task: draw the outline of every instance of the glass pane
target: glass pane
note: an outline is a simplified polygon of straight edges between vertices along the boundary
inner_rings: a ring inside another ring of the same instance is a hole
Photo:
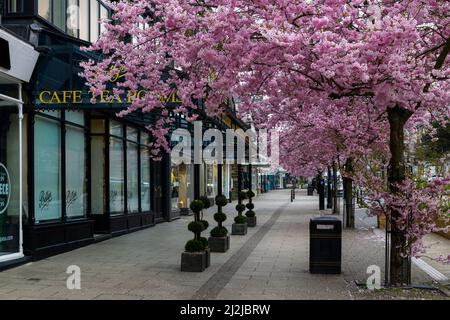
[[[9,0],[9,12],[12,13],[18,13],[23,12],[23,0]]]
[[[90,4],[90,40],[91,42],[95,42],[98,38],[99,32],[99,26],[98,22],[99,18],[99,5],[97,1],[91,1]]]
[[[79,21],[79,11],[78,0],[68,0],[67,2],[68,6],[66,11],[67,15],[67,33],[72,36],[77,37],[78,37]]]
[[[111,122],[110,120],[110,134],[115,136],[122,137],[123,137],[123,127],[121,123],[112,120]]]
[[[127,128],[127,140],[132,140],[130,141],[138,142],[138,130],[128,127]]]
[[[1,114],[1,117],[5,117],[6,122],[10,121],[10,125],[6,126],[0,125],[0,136],[6,135],[6,139],[0,139],[0,150],[3,150],[0,154],[0,256],[19,252],[19,236],[20,228],[19,211],[20,207],[19,196],[19,141],[18,118],[17,114],[11,114],[8,118],[8,114]],[[27,190],[25,184],[23,190]]]
[[[91,139],[91,196],[92,202],[91,206],[92,214],[105,214],[105,205],[104,207],[105,199],[104,172],[105,164],[105,140],[103,136],[92,136]]]
[[[53,24],[60,28],[60,29],[65,30],[66,20],[66,10],[65,1],[57,0],[53,0]]]
[[[150,138],[149,134],[145,132],[141,132],[141,144],[149,146],[150,144]]]
[[[114,213],[122,213],[124,210],[124,172],[123,149],[123,144],[122,140],[114,138],[110,138],[110,175],[109,179],[110,185],[110,211]]]
[[[91,133],[96,134],[105,134],[105,120],[101,119],[91,119]]]
[[[35,144],[35,162],[34,166],[35,176],[35,211],[36,223],[43,221],[61,218],[61,172],[60,149],[60,126],[58,122],[41,117],[36,117],[34,142]]]
[[[86,168],[85,145],[84,129],[68,126],[66,136],[66,213],[69,218],[84,216],[86,212],[86,203],[87,199],[86,184]]]
[[[49,21],[51,21],[51,0],[39,0],[38,3],[38,14],[45,19]]]
[[[139,198],[139,189],[138,191],[139,186],[138,165],[138,145],[131,143],[127,143],[127,195],[128,203],[127,201],[128,208],[128,212],[135,213],[133,212],[138,212],[139,208],[138,206]]]
[[[66,111],[65,116],[66,121],[67,121],[84,126],[85,123],[84,114],[83,112],[70,111]]]
[[[100,18],[103,19],[108,19],[109,13],[108,15],[108,11],[102,4],[100,7]],[[105,30],[105,28],[102,24],[100,27],[100,33],[103,33]]]
[[[192,169],[193,171],[193,166],[184,164],[178,166],[179,191],[178,200],[178,208],[183,209],[189,208],[190,203],[193,199],[193,174]]]
[[[215,194],[216,184],[216,176],[214,171],[218,172],[216,171],[218,170],[214,170],[215,165],[206,165],[206,195],[209,197],[215,197],[216,193]]]
[[[59,118],[60,118],[60,111],[39,111],[39,113],[45,114],[52,117]]]
[[[142,148],[141,151],[141,204],[143,212],[150,211],[150,156],[148,148]]]
[[[173,165],[171,169],[171,206],[172,210],[176,210],[178,209],[179,191],[179,166],[177,166]]]
[[[79,37],[84,40],[89,41],[89,0],[79,0],[79,16],[80,20]]]

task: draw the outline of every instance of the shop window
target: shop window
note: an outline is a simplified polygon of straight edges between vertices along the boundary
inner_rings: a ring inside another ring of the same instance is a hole
[[[108,19],[109,15],[108,11],[106,7],[102,5],[100,5],[100,18],[103,20]],[[103,24],[100,24],[100,34],[104,32],[105,30],[105,26],[104,28]]]
[[[19,207],[20,204],[19,199],[19,145],[19,123],[17,114],[10,114],[10,126],[7,135],[7,162],[6,160],[11,181],[11,195],[9,208],[12,209],[10,213],[18,217]],[[28,217],[28,183],[27,174],[28,170],[27,155],[28,146],[27,145],[27,126],[23,124],[22,131],[23,142],[22,149],[23,155],[22,159],[23,165],[23,174],[22,178],[23,192],[23,202],[22,206],[24,215]],[[27,114],[24,115],[23,123],[27,123]],[[4,160],[0,158],[0,163]]]
[[[97,136],[92,136],[91,139],[91,214],[103,214],[105,211],[105,188],[104,184],[105,152],[105,140],[104,136],[99,135]]]
[[[49,21],[53,20],[52,19],[51,12],[51,0],[38,0],[38,14],[43,18]]]
[[[78,5],[79,0],[67,0],[67,7],[65,10],[67,15],[66,19],[66,23],[67,33],[68,34],[74,37],[78,37],[79,35],[78,34],[80,26],[80,8],[79,3]]]
[[[80,127],[67,124],[66,127],[66,214],[68,218],[77,218],[84,217],[86,213],[86,202],[87,198],[86,181],[86,166],[85,143],[85,138],[84,127]],[[70,120],[81,125],[84,125],[84,116],[82,112],[77,113],[71,112],[66,114],[66,120]]]
[[[183,209],[189,208],[190,203],[193,199],[193,165],[187,165],[183,163],[179,165],[172,165],[171,172],[171,182],[172,190],[171,194],[172,204],[172,210]]]
[[[110,209],[111,213],[116,213],[121,214],[124,210],[124,192],[125,188],[124,173],[124,156],[123,139],[116,137],[110,137],[110,170],[109,174],[110,202]],[[122,126],[118,122],[111,121],[110,134],[117,134],[122,132]]]
[[[53,24],[62,30],[65,30],[66,22],[66,10],[65,1],[57,0],[53,0],[52,6],[53,18]]]
[[[206,165],[206,196],[211,197],[215,197],[217,194],[217,165]]]
[[[138,131],[131,128],[127,128],[127,147],[127,200],[128,212],[133,213],[138,212],[139,208],[139,182],[138,161],[139,151],[137,141],[138,143]]]
[[[34,141],[34,163],[35,195],[34,204],[35,202],[35,218],[37,223],[61,218],[61,152],[60,147],[61,133],[59,121],[41,116],[36,116],[35,122]]]
[[[65,117],[66,121],[82,126],[84,126],[85,123],[84,114],[83,112],[77,112],[69,111],[65,113]]]
[[[17,114],[3,111],[0,109],[0,144],[0,238],[0,257],[19,252],[20,222],[19,210],[20,212],[19,185],[20,171],[19,160],[19,120]],[[27,187],[25,175],[23,180],[24,202],[23,201],[24,214],[27,214],[26,206],[27,200],[26,195]],[[23,150],[26,150],[26,135],[24,135],[24,143]],[[26,170],[26,161],[22,164]],[[25,133],[26,128],[23,128],[23,133]],[[2,138],[6,135],[6,139]]]
[[[117,137],[122,137],[123,135],[123,125],[119,122],[111,120],[110,123],[110,134]]]
[[[99,36],[99,3],[91,0],[90,5],[90,41],[93,42],[97,41],[97,40]]]
[[[82,40],[89,41],[89,18],[90,20],[89,13],[89,0],[79,0],[79,20],[80,24],[79,29],[79,36]]]
[[[145,144],[141,148],[141,200],[142,212],[146,212],[150,211],[150,176],[150,153],[148,148]]]
[[[91,122],[91,133],[94,134],[105,134],[105,120],[101,119],[92,119]]]
[[[22,13],[24,10],[24,0],[9,0],[8,4],[9,12],[10,13]]]

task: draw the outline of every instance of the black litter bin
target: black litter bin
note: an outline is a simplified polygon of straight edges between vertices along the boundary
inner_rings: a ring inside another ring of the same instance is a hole
[[[333,274],[341,274],[341,266],[342,230],[342,224],[340,220],[334,217],[322,216],[310,220],[310,273]]]

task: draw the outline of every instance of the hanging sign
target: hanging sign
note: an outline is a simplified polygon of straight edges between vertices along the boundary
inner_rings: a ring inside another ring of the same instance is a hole
[[[5,166],[1,163],[0,164],[0,214],[3,214],[7,209],[9,204],[10,198],[10,193],[11,187],[9,174]]]

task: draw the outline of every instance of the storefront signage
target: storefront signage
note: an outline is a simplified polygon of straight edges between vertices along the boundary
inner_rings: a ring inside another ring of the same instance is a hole
[[[0,163],[0,214],[3,214],[7,209],[9,204],[10,198],[10,190],[11,188],[9,174],[6,168],[3,164]]]
[[[49,90],[39,91],[37,98],[37,105],[57,106],[67,106],[85,104],[91,104],[92,95],[88,93],[78,90],[54,91]],[[97,98],[97,104],[118,104],[122,105],[131,104],[136,99],[141,99],[145,94],[145,90],[137,91],[126,91],[122,96],[114,95],[112,91],[108,90],[104,90]],[[169,104],[180,104],[181,102],[175,91],[169,95],[160,97],[160,101]]]

